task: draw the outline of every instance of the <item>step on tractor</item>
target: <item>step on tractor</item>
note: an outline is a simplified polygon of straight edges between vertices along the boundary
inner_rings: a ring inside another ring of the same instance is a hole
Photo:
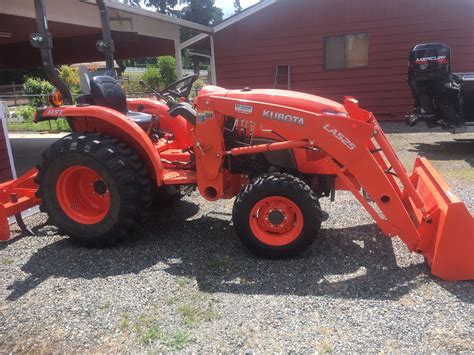
[[[440,43],[417,44],[409,53],[408,74],[407,81],[415,101],[414,108],[405,117],[407,125],[412,126],[424,121],[429,128],[440,127],[453,133],[474,132],[474,73],[452,73],[452,59],[450,47]]]
[[[411,176],[407,173],[372,113],[360,108],[356,99],[347,96],[342,104],[320,97],[292,91],[252,89],[230,90],[215,86],[205,86],[191,103],[188,99],[196,75],[181,79],[162,91],[152,91],[157,98],[127,99],[113,72],[113,47],[109,33],[107,10],[103,1],[96,0],[100,9],[104,35],[98,46],[106,55],[109,76],[91,77],[74,105],[69,92],[54,70],[51,54],[51,42],[42,0],[35,0],[39,32],[31,36],[33,46],[40,48],[46,72],[59,91],[50,96],[51,106],[37,109],[35,122],[65,117],[74,132],[55,142],[44,152],[37,168],[1,186],[1,239],[7,240],[10,236],[7,218],[39,203],[51,220],[60,230],[82,245],[100,247],[112,245],[130,236],[142,213],[157,199],[166,199],[196,188],[206,201],[235,198],[232,215],[237,236],[250,251],[269,258],[287,258],[305,251],[317,237],[323,219],[318,199],[327,197],[333,200],[337,190],[350,190],[387,237],[398,236],[410,250],[423,254],[434,275],[445,280],[474,280],[474,220],[466,207],[452,192],[444,180],[425,158],[417,158]]]

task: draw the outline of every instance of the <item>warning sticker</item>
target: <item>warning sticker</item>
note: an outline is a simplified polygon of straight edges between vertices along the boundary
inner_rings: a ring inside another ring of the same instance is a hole
[[[253,106],[240,104],[236,104],[235,107],[235,112],[243,114],[249,115],[253,113]]]
[[[198,116],[197,114],[198,119],[198,123],[205,123],[206,120],[213,119],[214,117],[214,113],[211,111],[206,111],[202,112],[198,112]]]

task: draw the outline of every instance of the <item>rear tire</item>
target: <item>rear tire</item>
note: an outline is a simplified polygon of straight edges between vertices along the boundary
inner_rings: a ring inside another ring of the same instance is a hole
[[[321,211],[319,203],[313,191],[301,180],[288,174],[276,173],[270,175],[266,174],[257,178],[244,188],[235,200],[233,210],[233,221],[238,237],[249,250],[258,255],[273,258],[287,258],[301,253],[306,250],[315,239],[321,226]]]
[[[97,133],[73,133],[57,141],[43,153],[41,163],[37,166],[38,174],[35,180],[39,187],[36,195],[41,199],[44,209],[53,223],[77,242],[87,247],[102,247],[112,245],[126,238],[140,219],[143,211],[151,202],[151,183],[146,170],[136,154],[125,144],[112,137]]]

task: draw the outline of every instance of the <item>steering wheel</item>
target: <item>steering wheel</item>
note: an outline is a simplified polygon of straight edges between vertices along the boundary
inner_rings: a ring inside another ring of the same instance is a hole
[[[178,100],[183,97],[187,99],[192,89],[193,83],[198,79],[199,75],[198,74],[194,74],[185,77],[176,81],[168,86],[164,90],[160,91],[160,95],[165,96],[163,97],[170,96]]]

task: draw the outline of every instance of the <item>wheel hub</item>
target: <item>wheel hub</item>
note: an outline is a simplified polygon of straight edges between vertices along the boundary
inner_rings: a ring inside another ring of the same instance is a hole
[[[271,210],[269,214],[268,215],[268,220],[274,225],[279,225],[284,221],[285,217],[285,215],[280,211],[282,210]]]
[[[104,181],[100,180],[96,180],[93,185],[94,191],[97,193],[101,195],[105,194],[107,191],[107,187]]]
[[[110,205],[110,195],[106,184],[102,176],[94,170],[87,166],[72,166],[63,171],[59,176],[56,185],[56,192],[57,200],[63,212],[70,218],[76,222],[83,224],[95,224],[103,220],[109,211]]]
[[[301,211],[297,205],[289,199],[281,196],[272,196],[258,201],[254,206],[251,212],[250,219],[250,226],[252,231],[257,238],[266,244],[277,246],[288,244],[295,240],[301,232],[303,227],[303,216]]]

